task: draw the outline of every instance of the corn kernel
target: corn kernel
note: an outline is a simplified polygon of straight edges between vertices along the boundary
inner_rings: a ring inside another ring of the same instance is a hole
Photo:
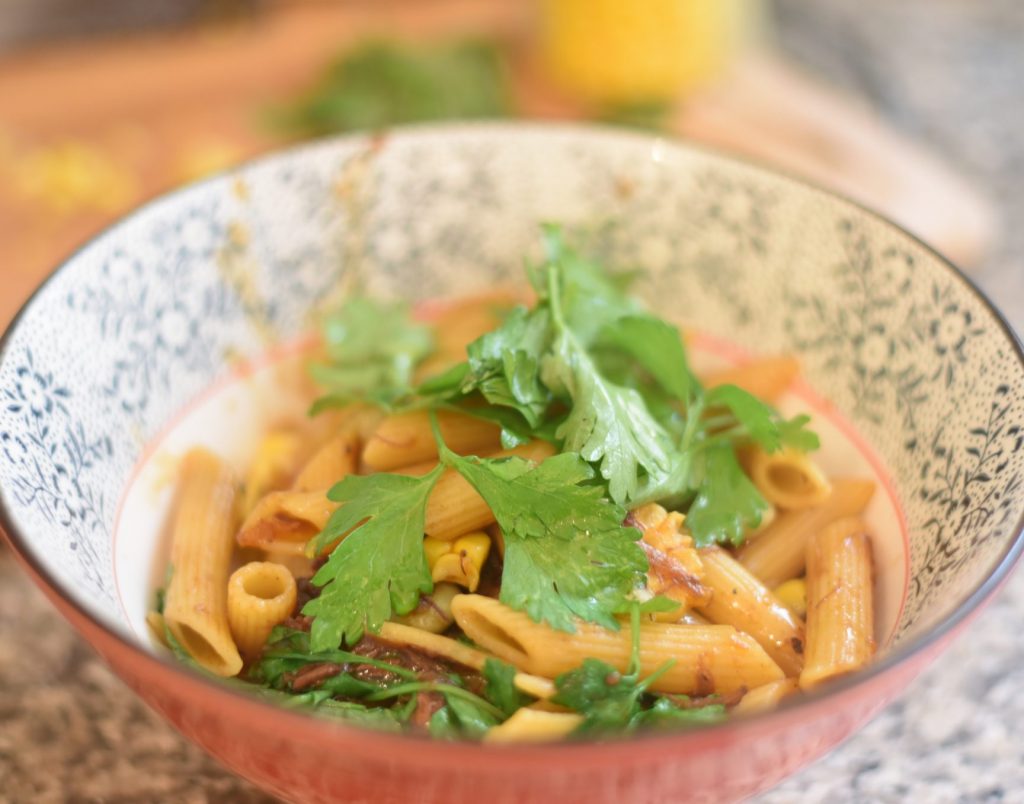
[[[435,539],[428,537],[424,539],[424,549],[434,583],[446,581],[458,584],[471,592],[475,591],[479,583],[481,571],[489,552],[491,540],[487,533],[475,532],[460,537],[452,542]]]
[[[807,608],[807,588],[805,579],[793,579],[780,584],[774,591],[775,596],[788,608],[795,614],[801,617],[805,617]]]

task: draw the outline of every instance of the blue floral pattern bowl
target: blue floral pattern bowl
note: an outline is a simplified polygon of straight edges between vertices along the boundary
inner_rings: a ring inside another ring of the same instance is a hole
[[[0,366],[0,519],[17,552],[51,591],[113,638],[146,651],[129,629],[118,591],[118,575],[149,571],[149,565],[116,566],[112,537],[119,501],[145,448],[189,402],[242,361],[307,331],[314,311],[331,301],[357,271],[377,293],[421,299],[467,293],[516,280],[524,256],[537,250],[537,223],[562,220],[614,264],[644,267],[639,290],[655,310],[751,352],[796,353],[808,380],[872,444],[890,473],[908,526],[909,581],[892,644],[878,671],[897,664],[960,622],[992,592],[1021,552],[1024,511],[1024,361],[1020,344],[996,311],[960,273],[918,241],[866,209],[802,183],[719,155],[649,136],[566,126],[487,124],[412,129],[377,137],[346,137],[277,154],[156,200],[80,249],[39,289],[4,336]],[[138,561],[150,561],[155,546],[141,545]]]

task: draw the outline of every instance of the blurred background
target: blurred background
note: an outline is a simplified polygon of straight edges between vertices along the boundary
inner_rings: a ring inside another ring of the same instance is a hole
[[[584,119],[685,137],[776,166],[851,196],[895,219],[957,262],[996,300],[1017,330],[1024,328],[1024,109],[1024,4],[1018,0],[516,0],[0,0],[0,327],[4,327],[30,292],[68,253],[102,227],[155,194],[276,148],[317,136],[417,121],[509,118]],[[0,554],[0,801],[265,800],[184,743],[135,703],[20,576],[6,550]],[[1009,586],[965,643],[953,649],[910,695],[840,750],[763,800],[991,801],[1024,797],[1024,751],[1011,735],[1023,718],[1024,648],[1013,637],[1024,611],[1024,582]]]

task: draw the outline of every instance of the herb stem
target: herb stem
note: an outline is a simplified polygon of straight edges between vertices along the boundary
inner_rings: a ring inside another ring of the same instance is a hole
[[[500,720],[504,720],[505,716],[503,712],[488,701],[463,688],[449,684],[430,682],[411,682],[390,687],[366,696],[365,700],[372,702],[385,700],[403,695],[424,692],[437,692],[447,696],[458,697],[468,701],[491,714]]]
[[[393,665],[386,662],[345,651],[336,650],[308,654],[291,652],[276,652],[272,651],[264,654],[264,658],[301,660],[307,663],[325,662],[355,664],[371,666],[386,670],[404,679],[414,680],[418,678],[415,672],[402,667]]]

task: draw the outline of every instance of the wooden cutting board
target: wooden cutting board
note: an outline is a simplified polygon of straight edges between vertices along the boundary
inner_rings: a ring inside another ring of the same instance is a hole
[[[340,50],[371,34],[418,40],[483,32],[521,45],[531,28],[530,4],[512,0],[484,3],[474,0],[384,0],[370,4],[324,3],[271,5],[263,15],[229,25],[42,47],[0,59],[0,324],[4,326],[35,285],[79,243],[143,200],[198,175],[285,144],[260,121],[269,104],[284,101],[310,84]],[[681,103],[672,117],[672,129],[681,135],[773,164],[844,193],[894,218],[964,266],[976,264],[990,247],[995,231],[993,210],[980,192],[938,158],[895,132],[868,108],[817,82],[775,56],[751,54],[718,82]],[[525,116],[564,119],[580,118],[583,111],[547,87],[526,59],[516,59],[513,78],[518,102]]]

